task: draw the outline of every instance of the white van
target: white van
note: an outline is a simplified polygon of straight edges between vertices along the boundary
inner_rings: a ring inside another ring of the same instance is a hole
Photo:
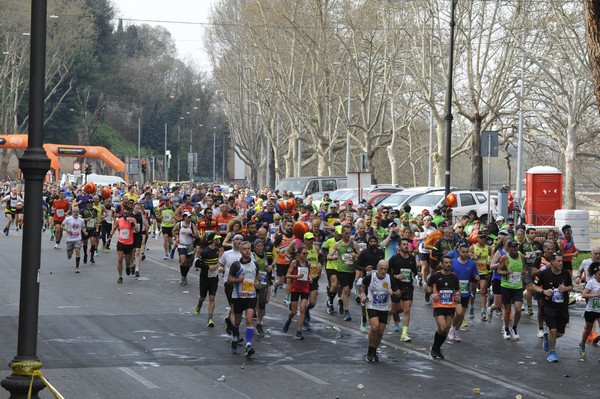
[[[92,182],[98,185],[106,186],[116,184],[126,183],[125,180],[118,176],[106,175],[100,175],[92,173],[87,176],[87,182]],[[83,180],[84,176],[77,176],[70,174],[63,174],[61,180],[61,187],[67,182],[79,185],[83,184]]]
[[[304,199],[309,195],[316,192],[331,192],[341,188],[347,188],[347,178],[344,176],[311,176],[309,177],[304,177],[286,178],[279,181],[275,189],[280,191],[280,193],[284,191],[293,193],[295,197]]]

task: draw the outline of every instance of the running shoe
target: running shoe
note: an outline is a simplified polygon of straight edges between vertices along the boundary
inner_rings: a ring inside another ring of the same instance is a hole
[[[95,260],[92,256],[90,259],[90,263],[95,264]]]
[[[295,339],[300,340],[304,340],[304,338],[301,331],[297,331],[295,335]]]
[[[547,358],[548,361],[551,362],[555,363],[559,361],[557,355],[555,351],[551,351],[553,352],[550,352]]]
[[[481,320],[483,321],[487,321],[487,314],[485,309],[482,309],[480,313]]]
[[[360,328],[360,332],[363,333],[368,333],[368,329],[367,324],[366,322],[361,322]]]
[[[87,259],[87,254],[84,254],[83,261],[84,264],[88,264],[87,263],[88,257]]]
[[[54,249],[59,249],[59,248],[58,244],[55,244],[54,247]]]
[[[262,324],[257,324],[256,327],[256,331],[258,335],[264,336],[264,332]]]
[[[138,278],[140,277],[140,275],[139,271],[136,271],[135,273],[135,277]]]
[[[187,285],[187,277],[181,277],[180,285],[185,286]]]
[[[334,314],[335,312],[334,305],[329,302],[327,306],[327,310],[328,314]]]
[[[550,348],[548,340],[548,333],[544,333],[543,338],[543,348],[545,352],[549,352],[550,350]]]
[[[586,351],[585,346],[583,346],[580,344],[578,344],[579,353],[580,357],[580,359],[585,359],[586,355]]]
[[[399,332],[400,330],[399,323],[394,323],[393,328],[393,329],[395,332]]]
[[[458,331],[455,331],[454,333],[454,337],[453,341],[457,343],[462,341],[460,337]]]
[[[422,276],[420,275],[418,275],[417,280],[418,278],[418,283],[419,287],[423,287],[423,283]]]
[[[515,340],[519,340],[520,338],[520,337],[517,331],[517,327],[515,326],[513,326],[509,331],[510,334],[512,339]]]
[[[194,315],[199,315],[201,308],[197,306],[196,306],[194,310]]]
[[[338,299],[338,313],[341,314],[339,315],[344,314],[344,307],[342,299]]]
[[[511,336],[509,328],[504,328],[503,332],[502,332],[504,341],[505,340],[510,340],[511,338]]]
[[[544,335],[545,332],[543,328],[542,329],[538,329],[537,333],[537,337],[541,339],[543,339]]]
[[[432,346],[430,349],[430,356],[434,359],[439,359],[443,360],[444,358],[444,357],[440,350],[435,350]]]
[[[366,361],[369,362],[373,362],[375,361],[374,356],[373,354],[369,353],[367,353],[366,357]]]
[[[447,334],[447,339],[449,342],[453,342],[454,341],[455,331],[454,327],[452,326],[449,331],[448,336]]]
[[[117,282],[118,284],[122,284],[123,282],[123,278],[121,277],[119,277]]]
[[[474,318],[474,306],[472,305],[470,306],[469,307],[469,318]]]
[[[344,315],[344,321],[352,321],[351,316],[349,311],[346,311]]]
[[[430,302],[430,294],[427,292],[425,292],[425,302],[428,303]]]
[[[173,250],[172,248],[169,254],[169,259],[172,259],[170,260],[174,259],[175,249],[174,247]]]
[[[163,260],[168,260],[168,254],[166,254],[163,258]]]
[[[527,309],[527,314],[529,315],[533,315],[533,311],[532,306],[528,306]]]
[[[303,325],[302,329],[305,331],[311,331],[311,327],[309,323],[305,320],[303,323]]]
[[[291,304],[290,298],[289,297],[285,297],[284,300],[284,305],[286,306],[290,306]]]
[[[245,357],[249,357],[256,353],[255,352],[254,348],[251,345],[248,345],[246,346]]]
[[[469,326],[468,322],[467,321],[463,319],[461,326],[461,330],[466,331],[466,330]]]
[[[131,273],[131,269],[129,265],[126,265],[126,274],[128,277]],[[86,259],[85,257],[84,259]]]
[[[143,262],[146,258],[146,255],[144,254],[141,255],[141,259]]]
[[[402,334],[401,336],[401,340],[404,342],[410,342],[413,340],[406,334]],[[456,339],[456,334],[455,337]]]
[[[487,320],[490,322],[492,322],[493,314],[492,307],[490,306],[488,307],[487,308],[487,312],[486,310],[487,316]]]
[[[276,297],[277,295],[278,288],[275,284],[273,287],[273,297]]]
[[[374,354],[373,352],[373,357],[375,362],[379,362],[379,358],[376,352]]]
[[[207,322],[207,327],[214,328],[215,325],[213,319],[211,318],[209,318]]]
[[[230,350],[232,354],[237,354],[237,344],[238,344],[236,340],[232,340],[231,342],[231,346]]]
[[[283,332],[286,333],[289,331],[290,323],[291,325],[291,320],[288,319],[285,323],[283,328]]]
[[[76,273],[80,273],[80,271],[78,267],[76,267],[75,272]]]

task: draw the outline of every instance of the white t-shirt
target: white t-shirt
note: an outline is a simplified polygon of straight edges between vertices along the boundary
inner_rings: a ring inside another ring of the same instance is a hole
[[[61,223],[67,228],[66,235],[66,242],[75,241],[80,241],[82,238],[82,229],[84,229],[85,221],[80,217],[74,218],[73,216],[69,216]]]
[[[424,244],[426,240],[427,237],[433,232],[437,230],[435,227],[431,226],[427,227],[429,228],[424,228],[424,231],[418,233],[418,237],[423,239],[419,241],[419,253],[430,253],[430,250],[428,250],[424,249]]]
[[[586,305],[585,312],[593,312],[600,313],[600,297],[589,298],[589,299]],[[597,281],[595,277],[591,277],[587,283],[585,288],[590,290],[590,293],[594,294],[600,292],[600,282]]]
[[[241,253],[242,252],[231,249],[224,252],[219,260],[219,264],[223,265],[224,267],[224,276],[228,276],[231,265],[236,261],[239,261],[241,258]]]

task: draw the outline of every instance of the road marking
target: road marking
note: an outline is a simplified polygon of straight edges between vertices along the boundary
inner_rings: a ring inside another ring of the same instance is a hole
[[[301,370],[294,367],[290,365],[283,365],[282,367],[299,375],[315,383],[322,385],[328,385],[329,383],[318,378]]]
[[[447,360],[439,361],[432,359],[429,355],[415,349],[399,345],[384,338],[382,342],[389,346],[408,352],[423,359],[460,372],[466,373],[472,376],[503,387],[536,399],[547,399],[548,397],[532,391],[525,387],[517,384],[512,384],[499,380],[497,376],[491,376],[478,369],[477,370],[453,363]],[[311,312],[311,319],[317,320],[325,324],[340,328],[342,331],[346,331],[355,335],[366,337],[367,336],[355,328],[351,328],[346,324],[342,325],[320,317],[321,316],[314,316]],[[274,306],[287,311],[288,308],[278,303],[271,301],[268,306]]]
[[[253,399],[249,396],[248,396],[242,392],[228,385],[224,382],[220,383],[226,388],[232,391],[238,395],[244,398],[249,399]]]
[[[159,387],[153,383],[127,367],[119,367],[119,369],[131,377],[145,386],[150,389],[159,389]]]

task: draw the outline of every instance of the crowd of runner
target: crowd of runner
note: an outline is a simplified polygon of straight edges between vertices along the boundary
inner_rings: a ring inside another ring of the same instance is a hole
[[[586,358],[586,342],[598,343],[599,337],[594,327],[600,319],[600,248],[592,248],[592,259],[586,259],[573,275],[573,261],[579,254],[567,224],[558,231],[550,229],[542,238],[535,228],[515,225],[512,219],[499,216],[488,225],[480,223],[474,211],[460,220],[447,220],[440,211],[413,215],[409,206],[397,209],[331,201],[327,197],[316,207],[309,196],[305,202],[288,193],[272,192],[266,187],[255,195],[249,190],[236,186],[226,195],[220,187],[209,185],[170,186],[166,183],[143,186],[73,187],[44,185],[44,232],[48,231],[55,250],[61,250],[64,243],[68,260],[75,256],[75,273],[80,273],[81,261],[93,263],[99,251],[109,252],[113,243],[117,253],[117,284],[123,284],[123,266],[126,276],[140,277],[147,239],[162,239],[165,261],[178,259],[180,285],[188,285],[187,275],[192,268],[200,273],[198,302],[193,313],[199,315],[207,298],[207,327],[214,327],[215,298],[221,280],[230,313],[225,319],[226,332],[231,335],[231,352],[236,353],[245,340],[244,356],[254,355],[253,334],[264,335],[263,321],[268,303],[280,293],[290,312],[280,327],[287,333],[296,317],[295,338],[304,340],[303,331],[311,330],[311,311],[317,304],[320,285],[326,286],[326,313],[338,314],[347,322],[358,319],[361,332],[368,333],[367,362],[378,361],[377,351],[388,323],[403,342],[410,342],[410,316],[415,289],[424,290],[425,301],[431,304],[437,326],[430,351],[432,358],[445,359],[440,347],[447,341],[461,342],[460,332],[468,326],[465,317],[474,319],[476,306],[482,321],[492,322],[495,315],[501,318],[501,334],[504,340],[520,340],[519,323],[523,311],[534,316],[533,300],[537,303],[538,336],[542,341],[549,362],[558,362],[556,339],[562,336],[569,321],[569,306],[574,283],[584,285],[582,297],[586,300],[585,323],[579,348],[580,360]],[[7,219],[3,234],[22,228],[25,203],[20,187],[7,187],[2,201]],[[350,306],[354,300],[360,307],[360,315],[352,315]],[[243,316],[245,320],[245,336],[241,338],[240,327]]]

